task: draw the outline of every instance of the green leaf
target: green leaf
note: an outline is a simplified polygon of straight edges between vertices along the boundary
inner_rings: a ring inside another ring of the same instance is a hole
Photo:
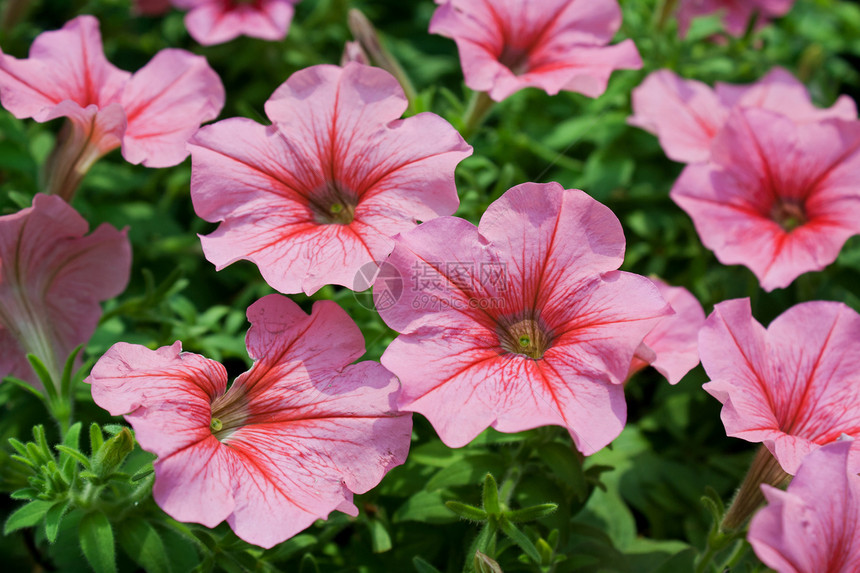
[[[93,457],[100,450],[104,442],[104,437],[101,429],[97,423],[92,423],[89,429],[90,445],[90,453]]]
[[[588,494],[588,487],[581,463],[573,448],[557,442],[548,442],[537,447],[537,455],[542,459],[562,483],[564,487],[569,488],[576,497],[578,502],[584,502]]]
[[[504,518],[499,521],[500,529],[513,541],[537,564],[541,564],[541,557],[537,549],[528,537],[511,522]]]
[[[57,398],[55,385],[50,373],[39,358],[33,354],[28,353],[26,357],[37,376],[43,384],[46,393],[50,399],[55,399]]]
[[[453,486],[477,485],[483,481],[487,473],[502,474],[505,470],[505,462],[502,456],[494,454],[476,454],[454,462],[438,472],[428,481],[425,490],[432,491]]]
[[[418,556],[414,556],[412,560],[413,565],[418,573],[441,573],[438,569],[422,558]]]
[[[54,505],[55,501],[34,500],[21,507],[11,514],[4,524],[4,536],[12,532],[22,528],[31,527],[39,523],[43,518],[48,510]]]
[[[313,555],[308,553],[303,556],[300,562],[299,573],[320,573],[319,568]]]
[[[147,522],[143,520],[131,518],[124,521],[118,526],[117,536],[120,545],[127,555],[148,573],[170,573],[171,569],[164,543],[157,530]]]
[[[392,549],[392,543],[391,538],[384,524],[379,519],[373,519],[368,522],[370,533],[372,549],[373,553],[383,553]]]
[[[46,537],[50,543],[54,543],[56,540],[60,525],[65,514],[71,505],[71,501],[67,500],[62,500],[55,503],[45,514],[45,531]]]
[[[499,499],[499,494],[497,482],[490,473],[487,473],[484,480],[483,491],[483,509],[487,514],[495,516],[500,515],[501,511],[501,507]]]
[[[13,491],[10,495],[11,498],[17,500],[30,500],[35,498],[41,493],[38,489],[30,487],[24,488]]]
[[[74,371],[74,364],[75,360],[81,351],[84,345],[82,344],[74,349],[68,357],[65,363],[60,384],[60,396],[63,398],[71,398],[71,384]],[[77,441],[74,446],[77,447]]]
[[[79,541],[84,554],[95,573],[116,573],[114,537],[110,522],[104,513],[97,511],[86,514],[81,520],[79,527]]]
[[[62,445],[58,445],[54,448],[61,453],[61,470],[64,476],[70,481],[74,474],[75,467],[74,462],[78,462],[88,470],[90,466],[90,460],[76,449]],[[71,467],[71,470],[67,469],[67,465]]]
[[[554,503],[546,503],[512,511],[505,512],[504,516],[513,523],[533,521],[550,515],[558,509],[558,505]]]
[[[478,522],[482,522],[488,520],[488,513],[482,509],[456,501],[448,501],[444,505],[459,516],[466,519]]]
[[[440,492],[431,492],[421,491],[412,496],[401,506],[396,510],[392,517],[392,521],[396,523],[404,521],[416,521],[437,524],[456,522],[457,518],[445,505]]]
[[[43,394],[29,383],[16,377],[8,376],[1,379],[5,383],[10,383],[15,385],[38,397],[40,400],[44,400],[45,398]]]

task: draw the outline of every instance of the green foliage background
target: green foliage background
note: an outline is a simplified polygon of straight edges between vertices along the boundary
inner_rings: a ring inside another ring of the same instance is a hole
[[[212,531],[169,522],[149,500],[113,524],[119,543],[155,533],[168,558],[167,570],[218,567],[226,570],[341,571],[458,571],[477,528],[445,508],[445,500],[479,504],[485,473],[515,480],[512,507],[555,502],[559,511],[524,527],[532,541],[544,540],[566,558],[552,567],[559,572],[691,571],[694,555],[704,547],[711,519],[699,500],[709,485],[728,501],[752,457],[752,445],[726,437],[719,416],[719,404],[700,389],[707,378],[699,366],[674,388],[649,369],[627,384],[628,426],[612,446],[580,463],[564,430],[551,427],[510,435],[489,430],[464,449],[444,448],[429,424],[418,414],[408,463],[393,470],[375,490],[356,499],[362,514],[355,520],[339,514],[271,550],[265,552],[238,541],[224,524]],[[788,16],[744,39],[709,40],[721,30],[717,17],[700,18],[683,42],[672,19],[662,21],[656,0],[621,0],[625,20],[617,39],[634,38],[645,63],[644,70],[615,72],[607,92],[595,101],[569,92],[552,97],[530,88],[499,104],[469,141],[476,151],[457,170],[462,216],[476,223],[487,205],[516,183],[556,181],[568,188],[581,188],[611,208],[622,222],[628,242],[625,269],[689,288],[709,311],[717,301],[750,296],[754,315],[764,324],[795,303],[812,299],[840,300],[859,310],[860,238],[850,239],[836,262],[824,271],[802,276],[786,289],[766,294],[746,267],[723,267],[702,245],[689,218],[667,196],[682,166],[666,159],[655,137],[627,124],[631,91],[651,71],[665,67],[707,83],[754,81],[779,64],[806,82],[817,105],[829,106],[839,94],[860,95],[860,8],[850,1],[798,0]],[[190,160],[175,168],[156,170],[126,164],[117,151],[95,164],[72,203],[94,227],[103,222],[129,230],[134,260],[129,290],[106,306],[105,316],[83,355],[89,366],[114,342],[125,341],[156,347],[182,340],[184,349],[223,361],[234,377],[250,365],[244,348],[245,308],[270,290],[252,264],[241,261],[218,273],[203,257],[197,236],[215,228],[195,216],[189,197]],[[400,60],[419,92],[413,111],[435,111],[460,128],[470,94],[464,85],[454,42],[426,32],[435,4],[430,0],[305,0],[299,4],[288,38],[278,43],[245,38],[205,49],[189,39],[177,10],[158,18],[133,17],[127,0],[34,0],[21,22],[0,32],[2,51],[23,58],[35,36],[85,12],[99,18],[108,59],[122,69],[137,70],[162,48],[181,47],[206,56],[227,87],[227,103],[221,117],[245,116],[266,123],[262,106],[274,89],[296,70],[319,63],[338,63],[348,34],[348,9],[359,8],[374,22],[391,52]],[[39,187],[39,170],[52,147],[60,122],[19,121],[0,109],[0,215],[28,206]],[[11,571],[34,569],[34,560],[62,571],[85,571],[74,519],[66,519],[52,545],[34,528],[0,538],[0,554]],[[51,444],[60,441],[39,401],[10,384],[0,385],[0,439],[29,439],[33,424],[46,423]],[[292,296],[308,311],[314,299],[333,299],[342,305],[361,327],[367,340],[367,358],[377,359],[395,334],[369,309],[370,296],[327,286],[312,297]],[[9,458],[9,447],[0,452],[0,486],[6,493],[26,486],[26,472]],[[521,558],[518,547],[502,542],[498,558],[504,571],[542,571]],[[85,421],[116,422],[93,404],[83,383],[78,388],[77,418]],[[127,550],[118,553],[120,570],[133,570],[141,563]],[[752,571],[761,567],[749,552],[734,571]],[[21,503],[1,496],[0,514],[7,515]],[[150,459],[137,450],[140,466]]]

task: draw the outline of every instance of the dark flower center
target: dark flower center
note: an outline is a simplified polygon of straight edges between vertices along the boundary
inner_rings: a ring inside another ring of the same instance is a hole
[[[518,76],[528,72],[528,51],[525,49],[514,47],[506,44],[498,58],[499,62],[511,70],[513,74]]]
[[[327,182],[324,186],[314,191],[309,198],[309,206],[316,222],[320,224],[330,224],[349,225],[354,219],[355,211],[358,201],[357,195],[338,182]]]
[[[217,439],[223,442],[238,429],[244,426],[251,414],[248,407],[249,401],[243,388],[233,387],[224,394],[214,399],[211,404],[210,430]]]
[[[541,359],[552,343],[554,338],[549,328],[537,317],[520,317],[499,318],[497,332],[499,339],[500,346],[508,352],[523,355],[536,360]]]
[[[789,199],[777,199],[771,209],[771,218],[783,228],[786,232],[790,232],[807,222],[807,218],[802,203],[798,201]]]

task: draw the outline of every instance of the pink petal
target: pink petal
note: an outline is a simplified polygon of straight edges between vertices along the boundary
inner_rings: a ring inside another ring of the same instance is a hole
[[[605,91],[610,74],[614,69],[639,69],[642,64],[637,50],[630,40],[614,46],[606,46],[620,26],[621,14],[617,2],[610,0],[583,2],[571,0],[508,0],[497,2],[451,0],[438,7],[430,24],[430,32],[453,38],[457,44],[467,86],[475,90],[488,92],[493,99],[500,101],[519,90],[531,86],[538,87],[553,95],[562,90],[576,91],[595,98]]]
[[[683,80],[670,70],[659,70],[649,75],[632,93],[632,103],[634,115],[627,119],[629,123],[657,135],[667,156],[675,161],[690,163],[707,160],[710,155],[710,147],[712,139],[722,126],[728,115],[728,104],[722,103],[708,86],[695,80]]]
[[[0,53],[0,96],[3,106],[19,118],[31,117],[40,122],[59,116],[53,109],[63,101],[69,100],[81,108],[93,105],[102,107],[115,100],[130,74],[116,68],[107,61],[103,53],[98,21],[90,16],[81,16],[68,22],[61,30],[45,32],[38,36],[31,46],[29,59],[19,60]]]
[[[786,286],[802,273],[823,268],[834,261],[846,239],[859,232],[860,196],[849,181],[855,181],[860,173],[860,123],[828,120],[819,123],[798,125],[783,116],[757,109],[737,109],[713,144],[713,163],[688,166],[672,189],[671,197],[692,217],[703,243],[725,264],[744,264],[758,276],[763,288],[769,290]],[[774,206],[782,200],[800,204],[807,221],[788,233],[772,217]]]
[[[225,518],[239,537],[268,549],[337,509],[357,516],[352,493],[364,493],[377,484],[389,469],[404,462],[411,437],[411,417],[394,409],[400,388],[396,378],[376,362],[350,363],[363,353],[363,341],[359,329],[336,303],[326,301],[315,304],[310,317],[285,296],[268,295],[247,309],[252,325],[247,338],[250,355],[259,359],[226,390],[226,373],[220,364],[192,354],[180,354],[180,343],[153,351],[135,345],[117,344],[97,363],[89,380],[97,403],[116,413],[131,410],[125,417],[133,426],[142,446],[156,453],[154,497],[163,510],[176,519],[199,522],[211,528]]]
[[[813,105],[806,86],[785,69],[776,67],[760,80],[752,84],[744,85],[727,84],[718,82],[715,87],[716,94],[723,106],[729,108],[737,106],[761,108],[785,115],[798,123],[812,122],[832,118],[848,120],[857,120],[857,109],[852,99],[847,96],[841,96],[831,108],[821,109]]]
[[[128,129],[123,140],[123,156],[130,162],[135,164],[142,163],[149,167],[165,167],[178,164],[187,157],[186,143],[202,122],[212,120],[219,114],[225,99],[224,89],[219,78],[204,58],[181,50],[167,49],[159,52],[151,61],[132,76],[121,95],[121,101],[128,118]]]
[[[809,573],[818,572],[851,573],[860,567],[860,478],[848,468],[849,451],[853,448],[851,440],[826,445],[806,457],[786,492],[767,486],[762,486],[769,505],[757,513],[751,521],[748,538],[759,558],[767,565],[782,573],[788,572]]]
[[[202,45],[211,45],[223,43],[242,35],[273,41],[282,39],[286,36],[294,11],[293,5],[299,0],[263,0],[252,4],[229,2],[218,0],[173,0],[176,7],[191,9],[185,18],[185,24],[190,35]]]
[[[622,383],[636,348],[660,316],[670,311],[652,283],[643,277],[609,270],[621,264],[624,244],[620,226],[612,212],[578,190],[565,190],[556,184],[525,184],[512,188],[487,209],[478,228],[460,219],[442,216],[400,236],[386,264],[392,268],[387,278],[399,277],[403,284],[402,295],[391,304],[381,304],[384,291],[374,290],[380,317],[402,334],[385,351],[381,361],[399,377],[404,387],[399,407],[427,415],[446,445],[462,446],[489,425],[507,433],[549,424],[566,426],[582,452],[594,453],[620,433],[624,420],[623,394],[611,387]],[[529,337],[547,342],[539,357],[511,350],[503,340],[510,325],[525,323],[539,324]]]
[[[857,367],[860,362],[860,346],[856,342],[860,333],[860,315],[841,303],[815,301],[796,305],[775,320],[766,331],[751,317],[748,298],[719,303],[699,334],[699,349],[702,363],[711,380],[704,388],[725,405],[721,415],[728,435],[765,443],[787,473],[795,474],[803,456],[821,444],[829,443],[843,434],[860,435],[860,396]]]
[[[75,347],[88,341],[96,326],[101,313],[99,302],[118,295],[127,285],[130,266],[130,247],[125,233],[103,224],[86,238],[87,222],[59,197],[37,195],[32,206],[12,215],[0,217],[0,331],[6,330],[17,342],[17,350],[3,353],[0,371],[34,381],[28,366],[24,372],[18,370],[23,364],[19,353],[33,352],[44,361],[50,372],[57,378],[67,357]]]
[[[133,12],[137,14],[151,16],[155,16],[163,14],[170,10],[171,0],[133,0]]]
[[[400,85],[386,71],[350,63],[345,67],[315,66],[296,73],[272,95],[265,108],[276,125],[268,129],[247,120],[227,120],[201,130],[190,142],[193,157],[192,196],[197,213],[208,221],[224,221],[216,232],[203,239],[205,253],[219,268],[243,258],[256,262],[268,284],[283,292],[314,292],[327,283],[352,287],[357,272],[365,265],[384,258],[393,246],[390,236],[415,226],[415,222],[454,212],[458,204],[453,174],[456,164],[471,153],[471,149],[448,123],[433,114],[422,114],[398,121],[407,104]],[[325,223],[317,218],[318,205],[331,185],[353,195],[356,202],[353,222],[344,224]]]
[[[658,289],[661,295],[672,308],[675,314],[663,317],[644,339],[643,344],[646,350],[637,349],[637,354],[647,356],[646,363],[651,365],[667,378],[670,384],[676,384],[699,363],[697,339],[699,330],[705,321],[705,315],[700,302],[684,287],[672,287],[656,279],[651,279]]]

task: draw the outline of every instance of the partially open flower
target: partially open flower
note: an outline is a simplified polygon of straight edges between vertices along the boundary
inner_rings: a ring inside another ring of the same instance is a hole
[[[41,386],[25,357],[29,353],[36,355],[46,367],[54,382],[58,385],[65,361],[76,347],[87,342],[94,332],[101,314],[100,302],[120,294],[128,282],[131,260],[130,246],[125,232],[103,224],[87,237],[88,223],[60,197],[36,195],[32,206],[13,214],[0,217],[0,350],[0,378],[11,375]]]
[[[769,567],[780,573],[855,573],[860,570],[860,478],[856,473],[859,468],[850,466],[849,455],[852,449],[852,440],[843,440],[826,445],[804,457],[796,475],[786,492],[767,485],[761,486],[769,504],[754,516],[749,527],[748,539],[758,557]]]
[[[357,326],[340,307],[330,301],[316,302],[310,317],[292,301],[280,295],[270,295],[249,306],[248,317],[252,324],[245,341],[255,364],[230,385],[223,365],[195,354],[181,352],[180,342],[154,351],[138,345],[117,343],[96,363],[89,378],[95,402],[115,415],[123,414],[134,429],[141,447],[156,454],[153,496],[163,510],[177,520],[197,522],[211,528],[225,519],[240,538],[268,549],[336,510],[357,516],[352,493],[364,493],[379,483],[387,471],[405,461],[411,438],[411,416],[395,409],[399,386],[397,379],[377,362],[352,363],[364,353],[364,341]]]

